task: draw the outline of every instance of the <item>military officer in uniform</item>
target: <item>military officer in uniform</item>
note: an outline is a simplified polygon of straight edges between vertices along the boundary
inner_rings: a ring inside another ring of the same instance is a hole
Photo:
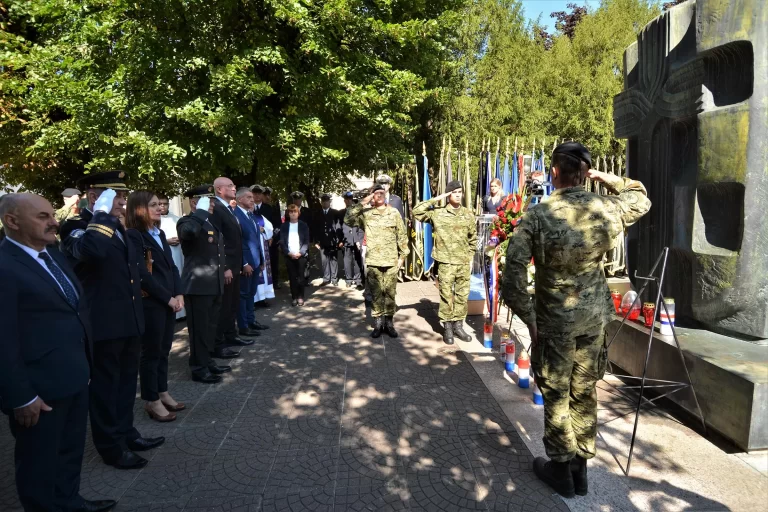
[[[61,193],[64,201],[63,207],[55,211],[54,218],[61,224],[78,213],[78,205],[81,192],[75,188],[67,188]]]
[[[362,267],[363,269],[362,254],[363,230],[356,226],[351,226],[345,223],[342,227],[344,242],[344,256],[345,278],[346,284],[348,288],[354,286],[362,290]],[[355,203],[353,191],[348,191],[343,194],[347,212]]]
[[[577,142],[567,142],[556,147],[552,156],[552,182],[556,189],[548,200],[528,210],[509,242],[501,292],[504,301],[528,326],[531,338],[531,361],[536,381],[544,399],[545,429],[543,441],[549,460],[539,457],[534,460],[533,468],[536,475],[564,497],[587,494],[587,460],[594,457],[597,420],[596,382],[604,376],[607,356],[604,340],[604,326],[613,316],[613,308],[602,264],[604,254],[612,249],[618,234],[646,214],[651,206],[644,187],[640,182],[592,170],[590,152]],[[586,176],[603,184],[616,195],[602,196],[586,191],[583,187]],[[532,257],[535,265],[535,299],[531,299],[527,291],[527,269]]]
[[[226,262],[223,235],[208,221],[214,210],[213,195],[213,187],[209,185],[202,185],[189,190],[184,195],[189,198],[191,213],[181,218],[176,227],[184,257],[184,264],[181,274],[182,289],[185,299],[190,348],[189,364],[193,380],[205,383],[216,383],[222,379],[221,374],[231,371],[231,367],[217,364],[211,356],[215,349],[215,339],[224,291]]]
[[[330,208],[331,198],[331,194],[325,193],[321,197],[321,210],[317,212],[317,218],[313,236],[315,240],[315,247],[320,253],[320,259],[323,272],[323,285],[330,284],[334,286],[338,286],[338,252],[343,246],[342,217],[341,212]]]
[[[464,320],[467,314],[467,304],[470,287],[470,264],[476,248],[477,237],[475,217],[469,209],[461,205],[463,190],[460,182],[455,180],[447,184],[446,193],[418,204],[413,209],[414,219],[423,222],[429,222],[433,225],[434,243],[432,256],[437,263],[439,280],[440,302],[438,315],[444,326],[444,343],[454,344],[454,334],[463,341],[470,341],[470,337],[463,329]],[[447,204],[443,208],[438,205],[443,198],[448,198]]]
[[[408,243],[404,225],[399,213],[395,208],[385,203],[385,192],[383,187],[377,184],[372,187],[371,193],[358,204],[348,209],[343,223],[358,227],[365,231],[368,249],[366,257],[366,276],[372,296],[372,315],[374,319],[374,328],[370,336],[378,338],[384,330],[390,337],[396,338],[398,334],[394,327],[393,320],[396,307],[395,298],[396,294],[397,274],[409,252]]]
[[[143,438],[133,425],[133,411],[139,370],[140,338],[144,331],[144,322],[139,273],[134,246],[127,237],[119,218],[124,215],[127,192],[123,171],[110,171],[86,176],[80,182],[80,188],[87,191],[89,207],[63,224],[61,230],[62,247],[74,265],[75,272],[82,284],[92,324],[93,340],[93,364],[90,389],[90,417],[94,444],[105,463],[120,469],[137,469],[145,466],[148,461],[134,452],[155,448],[164,442],[164,438]]]

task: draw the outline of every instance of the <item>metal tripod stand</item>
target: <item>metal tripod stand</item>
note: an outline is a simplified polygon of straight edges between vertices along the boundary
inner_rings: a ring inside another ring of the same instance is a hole
[[[640,380],[640,385],[626,386],[619,386],[606,382],[626,398],[633,399],[621,389],[639,389],[634,424],[626,467],[625,476],[629,475],[638,425],[640,410],[643,404],[655,405],[656,401],[690,386],[702,426],[706,436],[706,424],[699,403],[673,323],[671,325],[674,341],[689,383],[646,378],[653,339],[654,329],[650,329],[645,360],[641,377],[626,375],[619,375],[612,371],[611,360],[608,361],[609,373],[626,380]],[[665,247],[649,272],[648,276],[639,276],[635,270],[635,278],[644,282],[629,310],[624,316],[620,325],[606,346],[606,351],[616,338],[624,325],[630,313],[650,282],[656,282],[657,290],[655,312],[659,312],[662,305],[669,319],[669,313],[662,294],[662,288],[666,271],[669,248]],[[675,388],[651,399],[646,399],[643,394],[646,388]],[[659,277],[654,275],[661,262],[661,269]],[[612,419],[620,418],[632,413],[628,412]]]

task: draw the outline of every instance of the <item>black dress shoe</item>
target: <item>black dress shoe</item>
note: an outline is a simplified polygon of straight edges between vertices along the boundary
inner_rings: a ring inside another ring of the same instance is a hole
[[[239,329],[238,331],[239,335],[243,336],[256,337],[261,335],[258,331],[250,328],[246,329]]]
[[[218,375],[214,375],[206,368],[203,370],[197,370],[192,373],[192,380],[195,381],[208,384],[212,384],[220,382],[222,379],[222,377]]]
[[[230,359],[238,357],[240,353],[237,351],[224,347],[222,348],[218,348],[213,352],[213,357],[221,359]]]
[[[208,368],[209,372],[215,376],[230,372],[232,371],[232,370],[231,366],[227,365],[210,365],[212,366],[208,366]]]
[[[114,500],[97,500],[93,501],[85,500],[82,506],[73,512],[105,512],[110,510],[116,506],[117,502]]]
[[[236,337],[235,338],[230,340],[226,340],[225,344],[232,346],[248,346],[253,344],[255,342],[252,340],[247,340],[242,338]],[[261,336],[259,335],[261,334],[257,333],[253,335],[256,336]]]
[[[138,451],[144,451],[148,450],[153,449],[160,446],[165,442],[165,438],[161,436],[162,437],[150,438],[146,438],[140,437],[136,439],[127,441],[127,445],[129,449],[135,452]]]
[[[249,328],[255,330],[265,330],[269,329],[269,326],[262,324],[257,321],[254,321],[254,323],[248,325]]]
[[[264,300],[254,303],[254,307],[259,308],[269,308],[270,306],[270,304],[265,300]]]
[[[107,464],[121,470],[141,469],[148,464],[148,460],[131,451],[125,451],[116,461],[106,462]]]

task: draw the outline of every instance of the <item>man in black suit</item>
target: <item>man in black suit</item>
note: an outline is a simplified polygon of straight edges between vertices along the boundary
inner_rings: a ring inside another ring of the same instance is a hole
[[[47,200],[34,194],[9,194],[0,205],[0,215],[8,236],[0,245],[0,325],[4,326],[0,340],[0,402],[3,412],[9,416],[11,430],[16,440],[15,453],[16,485],[24,511],[105,511],[114,507],[115,501],[85,501],[79,494],[81,469],[85,442],[89,400],[88,387],[90,374],[89,361],[91,354],[88,312],[83,290],[63,255],[54,247],[58,227],[53,208]]]
[[[236,319],[239,308],[240,288],[240,277],[243,269],[242,242],[241,228],[230,202],[236,199],[236,187],[230,179],[225,177],[219,177],[214,182],[214,209],[209,221],[222,235],[224,239],[226,268],[224,275],[225,283],[221,309],[216,336],[216,346],[214,356],[220,358],[233,358],[238,356],[239,352],[228,348],[227,345],[244,346],[254,344],[253,340],[247,340],[239,337],[236,325]]]
[[[205,383],[215,383],[221,380],[221,374],[231,370],[230,366],[218,366],[210,356],[214,351],[216,335],[225,285],[225,271],[226,265],[224,239],[220,232],[208,221],[214,212],[213,186],[203,185],[187,191],[185,195],[189,198],[191,213],[181,218],[177,224],[177,230],[184,256],[184,265],[181,273],[182,289],[185,299],[190,345],[190,356],[189,363],[193,380]]]
[[[123,171],[110,171],[86,176],[79,183],[81,190],[87,190],[89,207],[63,224],[61,230],[62,245],[70,260],[75,262],[74,269],[82,285],[92,321],[93,341],[93,362],[90,392],[90,417],[94,444],[105,463],[120,469],[136,469],[144,467],[148,461],[134,452],[148,450],[161,445],[165,438],[142,438],[133,424],[133,409],[139,372],[140,338],[144,331],[144,322],[139,273],[135,249],[118,218],[125,214],[127,192]]]
[[[325,193],[321,197],[321,209],[317,214],[314,237],[315,241],[315,248],[320,251],[321,263],[321,267],[323,271],[323,286],[330,283],[334,286],[338,286],[338,250],[343,247],[342,216],[338,211],[330,208],[331,198],[330,194]]]

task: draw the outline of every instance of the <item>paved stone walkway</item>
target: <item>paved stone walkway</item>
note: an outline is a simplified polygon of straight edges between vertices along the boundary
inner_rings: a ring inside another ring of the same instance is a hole
[[[152,461],[142,471],[119,471],[103,464],[88,439],[82,478],[82,494],[86,497],[120,499],[117,511],[218,511],[329,510],[528,511],[568,510],[563,502],[535,479],[529,468],[533,457],[462,351],[447,348],[432,330],[437,324],[437,294],[432,282],[401,284],[397,322],[401,338],[372,340],[360,292],[341,287],[313,288],[305,308],[291,308],[284,288],[268,310],[259,310],[259,320],[273,327],[234,362],[235,368],[220,385],[209,386],[191,382],[186,369],[187,354],[186,329],[179,332],[173,347],[170,389],[174,397],[189,406],[173,424],[150,422],[137,399],[135,424],[144,436],[165,435],[166,445],[146,454]],[[6,425],[0,432],[0,511],[18,510],[13,473],[13,443]]]

